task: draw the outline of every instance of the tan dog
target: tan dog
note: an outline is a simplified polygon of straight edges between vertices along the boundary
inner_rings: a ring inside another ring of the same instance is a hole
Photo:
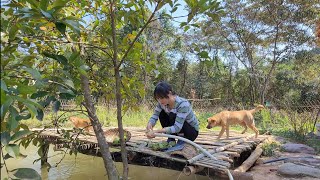
[[[247,127],[251,128],[255,133],[255,137],[257,138],[259,134],[258,130],[255,126],[253,115],[255,112],[260,110],[264,108],[264,106],[263,105],[259,105],[254,109],[250,110],[232,111],[223,111],[213,116],[208,118],[208,123],[207,128],[209,129],[215,126],[221,126],[222,128],[219,134],[218,139],[220,139],[220,138],[226,129],[227,139],[229,138],[229,126],[233,124],[238,124],[246,128],[242,131],[242,135],[247,129]]]
[[[88,133],[90,129],[92,131],[93,131],[92,124],[91,126],[91,121],[89,119],[85,119],[73,116],[72,115],[69,119],[74,125],[77,128],[84,128]]]

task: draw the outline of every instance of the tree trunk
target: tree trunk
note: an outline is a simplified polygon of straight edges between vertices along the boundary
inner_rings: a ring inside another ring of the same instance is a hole
[[[128,166],[127,151],[125,145],[124,134],[122,120],[122,105],[121,86],[120,65],[121,61],[118,65],[118,51],[116,35],[116,13],[115,15],[116,5],[114,1],[110,3],[111,21],[112,34],[113,48],[113,56],[112,60],[113,60],[114,69],[116,84],[116,93],[117,111],[117,115],[118,127],[120,138],[121,150],[121,154],[123,165],[123,172],[122,179],[127,180],[128,178],[129,167]]]
[[[183,57],[183,65],[182,69],[183,77],[180,91],[181,96],[183,93],[187,94],[185,90],[184,91],[186,82],[187,74],[187,61],[185,57]]]
[[[267,89],[270,79],[271,76],[276,66],[278,57],[276,56],[277,50],[276,52],[277,48],[277,44],[279,35],[279,27],[280,23],[279,22],[276,26],[276,33],[274,43],[273,56],[272,65],[268,74],[263,85],[263,87],[261,93],[260,103],[263,104],[265,101],[265,96],[267,93]]]
[[[119,180],[116,168],[114,164],[110,153],[108,144],[107,143],[100,123],[96,115],[96,111],[92,101],[89,84],[89,80],[87,76],[83,75],[81,75],[81,79],[82,87],[84,94],[85,102],[85,106],[87,110],[90,119],[95,133],[103,160],[108,176],[108,180]]]
[[[123,164],[123,175],[122,179],[128,179],[128,174],[129,170],[128,163],[126,146],[124,137],[124,133],[122,119],[122,100],[120,88],[121,84],[121,79],[119,71],[119,69],[115,69],[116,87],[116,94],[117,108],[117,112],[118,128],[120,136],[121,151],[121,155]]]

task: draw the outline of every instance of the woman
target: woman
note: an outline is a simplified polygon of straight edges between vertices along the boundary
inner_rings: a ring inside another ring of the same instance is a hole
[[[176,95],[172,88],[168,83],[164,82],[159,82],[155,88],[154,93],[154,97],[158,102],[156,107],[154,113],[150,119],[147,126],[147,131],[152,133],[147,133],[147,138],[153,138],[155,137],[153,133],[163,133],[176,135],[177,134],[183,133],[185,138],[189,139],[189,140],[193,141],[197,138],[199,129],[199,122],[195,115],[193,111],[190,103],[185,99]],[[152,130],[159,118],[161,125],[163,128],[159,130]],[[174,139],[170,138],[166,141],[175,141]],[[184,144],[181,140],[176,144]]]

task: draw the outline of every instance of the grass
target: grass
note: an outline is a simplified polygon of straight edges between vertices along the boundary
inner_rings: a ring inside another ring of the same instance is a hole
[[[24,124],[28,125],[29,128],[40,128],[45,126],[48,127],[54,127],[53,123],[56,118],[60,117],[58,121],[60,127],[70,128],[74,126],[68,119],[69,116],[77,116],[83,118],[89,118],[83,114],[77,113],[65,112],[67,113],[59,112],[55,114],[51,112],[45,114],[43,121],[40,121],[35,118],[34,119],[24,120],[23,121]],[[147,108],[142,108],[138,111],[130,110],[123,114],[123,119],[122,117],[124,127],[136,127],[145,128],[149,120],[153,113],[153,109],[151,110]],[[118,126],[117,119],[117,113],[115,108],[103,108],[99,106],[96,111],[96,113],[102,126],[107,127],[114,127]],[[207,124],[207,118],[212,116],[214,113],[210,113],[201,111],[194,111],[199,120],[200,126],[200,131],[204,132],[205,131],[220,131],[221,127],[215,127],[209,130],[206,128]],[[230,128],[231,130],[241,132],[243,129],[243,127],[236,125]],[[160,122],[158,122],[154,128],[161,128]],[[247,130],[250,132],[252,131],[249,129]]]
[[[266,156],[270,157],[274,155],[277,150],[280,150],[281,145],[275,142],[270,142],[272,143],[263,144],[261,148],[263,149],[263,155]]]

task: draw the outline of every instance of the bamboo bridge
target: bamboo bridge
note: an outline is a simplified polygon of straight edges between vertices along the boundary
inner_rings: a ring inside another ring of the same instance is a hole
[[[218,132],[200,132],[195,142],[214,156],[218,160],[213,160],[199,152],[188,145],[182,150],[178,152],[173,152],[169,153],[161,151],[152,150],[147,144],[150,144],[150,140],[146,138],[144,129],[132,128],[125,128],[125,130],[130,132],[130,138],[126,143],[126,147],[128,154],[128,160],[129,164],[158,167],[182,171],[187,175],[195,173],[212,177],[226,177],[226,169],[230,170],[235,179],[252,179],[252,175],[246,172],[261,154],[262,150],[261,149],[262,142],[266,140],[269,136],[265,135],[261,135],[256,139],[254,138],[254,134],[244,133],[246,134],[241,134],[230,131],[230,135],[229,139],[223,139],[225,135],[219,140],[217,140]],[[78,134],[74,138],[78,139],[73,143],[72,148],[76,148],[78,152],[85,154],[96,156],[101,156],[96,137],[91,135]],[[51,144],[54,144],[54,149],[65,148],[70,148],[70,141],[63,137],[62,133],[59,134],[56,129],[47,129],[43,130],[37,129],[32,130],[39,133],[38,137],[44,140],[47,147]],[[121,157],[120,146],[112,143],[106,139],[111,149],[111,153],[114,161],[119,162],[121,161]],[[157,137],[151,140],[154,143],[165,141],[167,139],[163,137]],[[112,128],[106,128],[104,131],[110,130]],[[41,148],[47,151],[50,148]],[[71,137],[73,137],[70,129]],[[47,155],[47,152],[42,153]],[[259,152],[252,152],[254,151],[261,151]],[[44,161],[47,160],[45,156]]]

